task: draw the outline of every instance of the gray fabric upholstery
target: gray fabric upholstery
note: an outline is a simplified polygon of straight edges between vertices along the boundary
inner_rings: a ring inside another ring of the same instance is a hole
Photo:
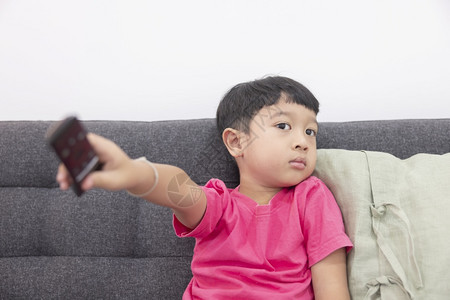
[[[170,211],[130,196],[124,192],[90,191],[78,199],[74,193],[59,191],[55,181],[55,174],[58,163],[55,156],[44,141],[44,135],[51,122],[41,121],[0,121],[0,299],[179,299],[191,277],[190,262],[194,241],[190,239],[179,239],[174,235],[171,224],[172,218]],[[222,178],[230,188],[238,185],[238,171],[233,161],[228,155],[216,131],[214,119],[150,122],[116,121],[88,121],[83,123],[88,130],[107,137],[119,144],[131,157],[145,156],[152,161],[177,165],[187,171],[196,183],[203,184],[213,177]],[[384,151],[403,158],[422,152],[440,154],[450,152],[450,119],[430,120],[409,120],[321,123],[319,129],[318,148],[336,148],[354,150]]]

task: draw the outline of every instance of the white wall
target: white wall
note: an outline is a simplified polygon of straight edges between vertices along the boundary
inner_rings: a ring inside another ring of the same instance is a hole
[[[320,121],[332,121],[407,118],[450,118],[450,1],[444,0],[330,0],[316,1],[282,0],[278,1],[248,0],[151,1],[147,0],[90,0],[68,1],[52,0],[40,1],[0,0],[0,120],[57,120],[73,112],[83,119],[151,120],[214,117],[218,101],[229,88],[238,82],[251,80],[270,74],[289,76],[308,86],[321,102]]]

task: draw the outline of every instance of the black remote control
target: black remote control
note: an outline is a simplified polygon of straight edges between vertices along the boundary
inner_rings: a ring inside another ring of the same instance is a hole
[[[83,192],[81,188],[81,183],[91,171],[100,169],[101,167],[99,159],[87,138],[87,133],[77,118],[72,116],[63,120],[50,129],[47,134],[46,138],[49,144],[54,150],[61,161],[64,164],[72,178],[73,183],[72,187],[77,196],[81,196]]]

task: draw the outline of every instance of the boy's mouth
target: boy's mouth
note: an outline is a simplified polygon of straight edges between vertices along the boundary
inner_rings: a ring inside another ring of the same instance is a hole
[[[305,169],[307,164],[306,165],[306,160],[302,158],[297,158],[295,159],[290,161],[289,164],[293,167],[300,170],[304,170]]]

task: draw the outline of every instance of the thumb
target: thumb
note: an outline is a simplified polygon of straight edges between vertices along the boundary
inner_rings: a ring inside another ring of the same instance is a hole
[[[91,189],[94,188],[94,180],[92,178],[92,173],[91,173],[84,179],[81,185],[82,190],[86,191]]]
[[[114,181],[114,171],[95,171],[88,175],[85,179],[82,184],[82,189],[85,190],[89,190],[94,188],[98,188],[115,191],[122,189]]]
[[[128,180],[128,176],[124,174],[122,170],[118,169],[119,170],[113,170],[105,171],[103,170],[90,173],[85,179],[82,184],[82,189],[87,190],[95,188],[98,188],[112,191],[116,191],[125,189],[129,186]]]

